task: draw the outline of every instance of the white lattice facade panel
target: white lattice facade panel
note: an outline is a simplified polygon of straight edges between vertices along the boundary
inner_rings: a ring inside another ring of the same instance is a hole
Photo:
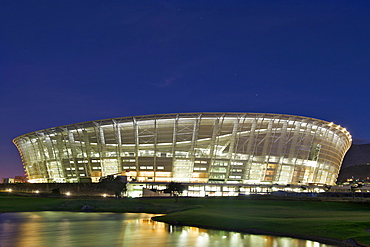
[[[204,183],[285,184],[334,184],[338,175],[342,160],[351,143],[351,136],[346,130],[338,125],[321,120],[305,117],[277,114],[249,113],[183,113],[128,117],[86,122],[42,130],[23,135],[13,140],[21,155],[24,167],[31,182],[75,182],[82,178],[97,178],[113,174],[127,175],[129,179],[146,182],[167,182],[172,181]]]

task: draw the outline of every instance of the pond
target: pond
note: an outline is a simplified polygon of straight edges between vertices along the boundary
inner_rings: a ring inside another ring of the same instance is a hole
[[[282,237],[259,235],[255,235],[233,232],[214,230],[210,230],[193,227],[172,226],[167,224],[150,220],[155,214],[127,213],[122,214],[116,213],[93,213],[71,212],[61,212],[46,211],[42,212],[32,212],[6,213],[0,214],[0,247],[22,246],[33,247],[47,247],[84,246],[88,247],[97,246],[110,246],[139,247],[143,246],[152,247],[183,247],[192,246],[201,247],[205,246],[220,247],[228,246],[237,247],[253,246],[254,247],[277,247],[281,246],[310,247],[324,247],[333,246],[311,241]]]

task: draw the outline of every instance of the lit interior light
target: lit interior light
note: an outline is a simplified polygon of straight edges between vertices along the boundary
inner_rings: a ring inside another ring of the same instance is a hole
[[[12,189],[10,188],[6,190],[9,192],[12,192]]]
[[[38,194],[39,192],[39,190],[36,190],[35,193]]]
[[[72,194],[70,192],[66,192],[66,195],[69,196]]]
[[[104,194],[101,196],[106,197],[107,197],[107,194]]]

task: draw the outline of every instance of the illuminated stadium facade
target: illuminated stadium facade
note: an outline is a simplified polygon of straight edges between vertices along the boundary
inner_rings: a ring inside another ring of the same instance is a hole
[[[342,160],[351,143],[351,136],[346,129],[338,125],[321,120],[305,117],[289,115],[257,113],[182,113],[178,114],[164,114],[117,118],[79,123],[37,131],[17,137],[13,140],[21,155],[24,167],[30,182],[42,183],[51,182],[77,182],[88,177],[94,182],[105,176],[114,174],[127,176],[129,181],[167,183],[171,181],[186,183],[249,184],[294,184],[298,185],[319,184],[333,185],[336,181]]]

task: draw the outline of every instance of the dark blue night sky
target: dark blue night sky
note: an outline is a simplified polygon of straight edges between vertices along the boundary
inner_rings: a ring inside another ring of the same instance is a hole
[[[291,114],[312,117],[333,122],[347,128],[357,143],[370,142],[370,0],[289,1],[269,0],[231,1],[171,1],[65,0],[61,1],[39,0],[0,0],[0,130],[0,178],[24,174],[17,148],[10,142],[14,137],[41,129],[74,123],[108,118],[147,114],[183,112],[261,112]]]

